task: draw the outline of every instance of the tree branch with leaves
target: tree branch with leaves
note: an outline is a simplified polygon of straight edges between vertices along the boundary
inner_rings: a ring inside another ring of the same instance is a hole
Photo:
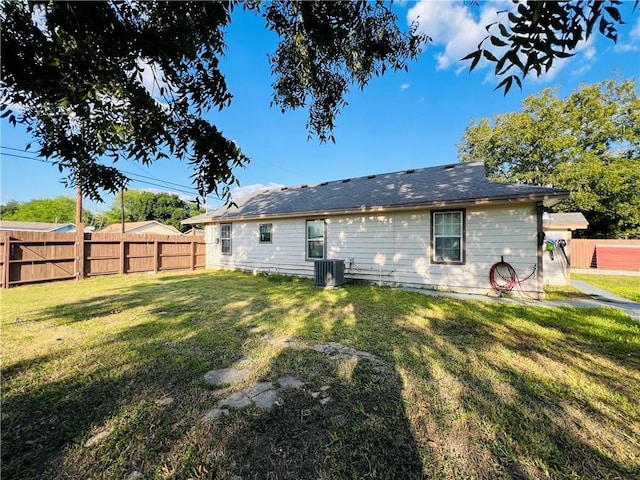
[[[237,2],[117,2],[30,2],[10,0],[1,4],[0,14],[3,26],[2,53],[1,113],[13,124],[22,123],[39,143],[39,155],[53,159],[60,170],[67,173],[66,184],[73,187],[80,180],[85,195],[99,201],[102,191],[116,193],[130,180],[116,168],[118,160],[133,159],[147,165],[167,156],[188,162],[193,167],[193,181],[201,196],[211,193],[229,201],[231,185],[238,182],[233,171],[249,164],[248,156],[203,115],[213,108],[221,110],[230,106],[232,97],[218,64],[226,49],[224,34]],[[334,120],[346,103],[343,98],[353,84],[362,89],[373,75],[406,68],[409,61],[416,58],[425,39],[414,27],[405,32],[397,26],[397,17],[384,2],[299,2],[277,1],[241,3],[242,8],[264,17],[266,25],[280,36],[280,44],[270,60],[275,78],[273,103],[285,110],[304,108],[309,110],[308,130],[322,141],[333,139]],[[151,89],[144,85],[144,75],[151,72],[154,78]],[[20,105],[16,113],[11,105]]]
[[[535,73],[538,77],[549,71],[558,60],[572,56],[580,42],[586,41],[597,32],[616,43],[617,39],[617,26],[624,23],[619,7],[622,2],[618,0],[542,1],[525,1],[513,0],[514,8],[499,12],[503,19],[485,26],[488,34],[479,44],[477,49],[462,59],[470,61],[470,70],[474,70],[482,59],[494,65],[494,74],[501,79],[496,89],[503,88],[506,96],[514,83],[522,88],[522,81],[527,75]],[[634,3],[634,11],[638,4],[637,0]]]
[[[458,156],[462,162],[484,161],[488,176],[496,180],[538,185],[551,185],[570,190],[570,198],[556,207],[565,211],[582,211],[590,223],[587,235],[598,237],[640,237],[640,99],[635,81],[630,78],[618,81],[610,80],[590,85],[583,85],[566,98],[559,98],[554,89],[545,89],[541,93],[524,98],[520,111],[497,115],[492,119],[475,120],[466,128],[461,142],[458,146]]]

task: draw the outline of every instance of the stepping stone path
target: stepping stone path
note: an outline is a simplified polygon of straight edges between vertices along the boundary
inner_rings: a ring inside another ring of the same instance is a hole
[[[275,383],[269,382],[256,382],[241,391],[233,393],[219,401],[215,407],[207,412],[202,418],[202,422],[210,422],[220,417],[229,415],[231,409],[243,409],[253,405],[258,408],[267,410],[276,405],[280,405],[282,400],[281,393],[286,390],[297,389],[304,389],[305,382],[293,376],[279,377]],[[335,342],[330,343],[313,345],[310,349],[323,354],[332,360],[363,360],[373,363],[379,372],[390,372],[388,364],[375,355]],[[204,376],[205,381],[212,386],[222,387],[214,391],[214,394],[220,396],[228,392],[226,387],[235,385],[244,381],[254,374],[253,370],[240,368],[225,368],[209,371]],[[324,385],[317,392],[309,391],[312,398],[317,399],[320,405],[325,405],[331,401],[329,393],[330,386]],[[297,343],[287,338],[285,339],[273,338],[266,334],[262,338],[272,344],[287,347],[291,347]],[[260,333],[264,331],[259,327],[252,329],[252,333]]]
[[[218,370],[210,371],[205,374],[204,378],[207,383],[215,386],[219,386],[227,384],[236,384],[241,382],[253,374],[253,370],[245,369],[225,368]]]
[[[242,409],[254,405],[258,408],[263,409],[270,409],[275,405],[279,405],[281,400],[281,392],[285,390],[296,389],[304,386],[304,382],[294,377],[286,376],[278,379],[275,383],[269,382],[258,382],[253,384],[241,391],[233,393],[227,397],[220,400],[215,408],[207,412],[203,417],[203,421],[211,421],[221,416],[225,416],[229,414],[229,409]],[[226,381],[219,383],[214,383],[210,381],[219,377],[216,374],[222,370],[217,370],[206,373],[205,377],[210,384],[217,386],[223,383],[231,383],[227,380],[231,377],[226,373],[219,376]],[[247,378],[242,373],[233,378]],[[234,369],[221,369],[226,371]],[[238,383],[242,380],[239,380],[233,383]]]
[[[241,391],[233,393],[217,402],[216,407],[206,412],[202,418],[201,422],[210,422],[222,416],[230,415],[230,409],[243,409],[253,405],[258,408],[266,410],[281,404],[283,391],[296,389],[306,391],[323,406],[332,401],[329,392],[331,387],[327,385],[320,387],[319,391],[304,390],[305,382],[298,378],[291,376],[284,376],[279,378],[274,382],[256,382]],[[296,346],[300,348],[307,348],[325,355],[332,360],[363,360],[373,363],[379,372],[391,372],[389,364],[373,354],[334,342],[319,344],[309,347],[288,337],[279,337],[273,338],[266,333],[262,338],[270,344],[284,348]],[[248,358],[244,357],[234,363],[238,368],[225,368],[207,372],[203,377],[208,384],[219,388],[212,393],[217,396],[222,396],[228,392],[228,387],[243,382],[254,374],[253,370],[246,368],[240,368],[247,362]],[[86,441],[84,447],[94,447],[109,435],[110,431],[104,430],[95,434]],[[174,403],[174,398],[166,396],[155,400],[155,404],[160,407],[165,407]],[[132,471],[124,480],[138,480],[143,478],[144,474],[138,471]],[[265,330],[261,327],[256,327],[250,331],[257,334]],[[232,480],[241,480],[241,477],[233,477]],[[155,312],[159,314],[166,312]]]
[[[104,438],[108,436],[110,432],[108,430],[104,430],[102,431],[97,433],[87,440],[85,444],[83,445],[86,447],[92,447],[96,445],[101,442]]]
[[[346,346],[336,342],[331,342],[324,344],[319,344],[311,347],[312,350],[325,354],[329,358],[333,360],[366,360],[376,365],[380,371],[389,369],[388,364],[375,355],[365,351],[358,350],[352,347]]]

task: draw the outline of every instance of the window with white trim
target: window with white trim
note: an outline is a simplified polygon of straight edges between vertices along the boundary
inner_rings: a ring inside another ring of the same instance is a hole
[[[259,227],[259,243],[271,243],[272,241],[272,224],[268,223],[270,224],[260,224]]]
[[[464,224],[465,210],[457,210],[455,211],[440,211],[432,212],[432,263],[461,264],[465,262],[464,241],[464,237],[465,225]]]
[[[219,226],[220,228],[221,250],[222,254],[228,255],[232,254],[232,223],[224,223]]]
[[[324,220],[306,220],[306,256],[308,260],[323,259],[325,256],[325,240],[326,228]]]

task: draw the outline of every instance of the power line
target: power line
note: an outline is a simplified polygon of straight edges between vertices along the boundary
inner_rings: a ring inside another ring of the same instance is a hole
[[[196,191],[196,189],[192,187],[160,179],[154,176],[147,176],[125,171],[126,170],[120,170],[120,172],[130,175],[134,175],[139,177],[153,180],[170,185],[176,186],[182,188],[191,190]],[[47,163],[52,164],[52,162],[48,160],[35,157],[28,157],[28,156],[12,154],[8,153],[4,153],[3,155],[14,157],[27,159],[37,161],[43,163]],[[0,146],[3,149],[7,149],[24,152],[25,151],[9,147]],[[132,164],[136,167],[138,165]]]
[[[160,179],[154,176],[147,176],[121,170],[119,171],[132,177],[132,180],[138,183],[168,189],[183,194],[192,196],[197,198],[199,194],[196,188]],[[30,160],[52,165],[54,163],[46,159],[40,158],[36,153],[36,156],[29,156],[6,153],[2,153],[3,156],[6,156]],[[35,153],[13,147],[11,147],[0,145],[0,149],[10,150],[25,153]],[[222,202],[222,200],[214,196],[213,202]],[[148,179],[154,180],[160,182],[160,184],[149,182]],[[142,171],[142,169],[136,164],[127,159],[131,163]],[[204,202],[207,202],[206,197]]]
[[[191,195],[195,192],[197,197],[198,192],[195,188],[163,180],[156,177],[150,177],[123,170],[119,171],[132,177],[134,181],[145,184],[163,188],[169,188],[181,193]],[[53,164],[51,161],[44,159],[8,153],[4,153],[1,155],[12,157],[25,159],[40,162],[40,163]],[[8,147],[0,146],[0,148],[24,152],[24,150]],[[163,183],[161,184],[155,183],[140,179],[147,179],[155,180]],[[187,190],[179,190],[181,189],[189,189]]]
[[[34,152],[29,152],[25,149],[20,149],[13,147],[4,146],[0,146],[1,148],[11,150],[28,153],[32,153]]]
[[[136,163],[135,163],[128,158],[127,157],[126,161],[135,167],[139,170],[144,173],[148,173],[151,177],[157,180],[160,180],[151,173],[144,170]]]
[[[29,157],[21,155],[12,154],[8,153],[4,153],[1,155],[5,156],[28,159],[42,163],[52,164],[53,163],[49,161],[44,159],[40,159],[33,157]],[[4,148],[6,147],[1,147]]]

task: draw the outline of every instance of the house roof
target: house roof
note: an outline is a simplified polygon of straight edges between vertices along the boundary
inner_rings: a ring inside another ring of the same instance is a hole
[[[75,230],[75,225],[72,223],[59,223],[37,222],[13,221],[0,220],[0,230],[27,231],[52,232],[67,229],[71,227]]]
[[[159,222],[155,220],[148,220],[150,221],[132,222],[125,222],[125,233],[134,233],[138,230],[145,230],[145,227],[158,226],[164,227],[167,230],[171,231],[172,233],[182,235],[182,233],[174,227],[170,225],[166,225]],[[98,233],[121,233],[121,223],[117,223],[108,226],[100,230]]]
[[[266,190],[237,200],[235,206],[223,207],[183,221],[186,225],[229,220],[293,217],[304,215],[324,215],[445,207],[452,205],[543,201],[548,207],[569,196],[569,191],[553,188],[495,182],[487,180],[483,163],[459,163],[454,164],[327,182],[311,185],[303,185]]]
[[[581,212],[569,212],[567,213],[550,213],[548,223],[543,220],[544,229],[549,230],[568,230],[587,229],[589,224],[587,220]]]

